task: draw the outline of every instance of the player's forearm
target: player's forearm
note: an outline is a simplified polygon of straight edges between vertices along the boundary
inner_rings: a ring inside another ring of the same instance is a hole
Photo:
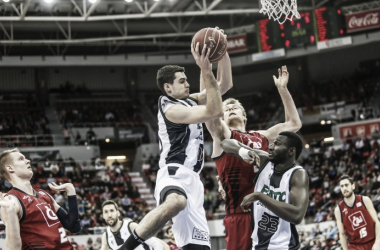
[[[218,85],[212,72],[210,71],[205,71],[207,72],[202,72],[202,75],[207,92],[206,93],[207,99],[206,103],[206,107],[207,113],[209,117],[213,117],[215,118],[220,117],[223,115],[222,104],[222,100]]]
[[[223,57],[218,63],[217,76],[217,80],[221,94],[224,95],[227,91],[233,87],[232,74],[230,57],[229,56],[227,52]]]
[[[303,219],[305,215],[305,212],[300,208],[288,203],[278,201],[262,193],[257,194],[257,199],[265,206],[271,211],[282,219],[296,225],[302,222]]]
[[[18,218],[17,213],[11,210],[5,210],[6,214],[6,220],[4,220],[6,224],[6,243],[7,247],[11,250],[20,250],[22,246],[22,243],[20,233],[20,226]]]
[[[284,106],[285,118],[285,123],[290,127],[286,130],[295,132],[299,130],[302,126],[302,124],[296,107],[291,95],[289,91],[286,87],[278,87],[278,90],[282,101]]]
[[[348,245],[346,235],[343,233],[339,233],[340,238],[340,242],[342,249],[343,250],[348,250]]]
[[[225,152],[233,155],[242,159],[243,159],[239,153],[240,149],[243,148],[244,148],[250,151],[254,151],[260,158],[262,164],[263,163],[265,162],[262,160],[266,160],[268,157],[268,153],[264,151],[251,148],[246,145],[243,144],[234,139],[226,139],[222,141],[221,146]]]

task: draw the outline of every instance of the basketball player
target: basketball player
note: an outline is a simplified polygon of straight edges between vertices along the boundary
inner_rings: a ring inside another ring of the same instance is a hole
[[[222,142],[222,147],[225,152],[235,155],[251,164],[255,162],[260,166],[260,171],[256,174],[254,192],[244,197],[241,203],[241,209],[246,212],[250,211],[249,206],[253,203],[251,213],[253,231],[252,236],[252,249],[299,249],[300,245],[298,234],[295,225],[300,223],[305,216],[308,204],[309,184],[308,174],[302,167],[296,165],[296,160],[302,152],[303,145],[301,137],[293,132],[281,132],[269,147],[268,153],[260,150],[252,149],[234,139],[227,139]]]
[[[268,143],[273,141],[280,131],[298,131],[302,125],[295,105],[287,88],[289,77],[286,65],[282,69],[278,69],[279,77],[272,76],[284,104],[285,114],[285,122],[277,124],[267,130],[255,131],[246,131],[246,125],[247,119],[245,110],[239,101],[231,98],[224,101],[223,104],[224,114],[223,119],[219,118],[208,122],[206,122],[206,126],[213,138],[213,149],[212,156],[215,162],[222,186],[226,194],[226,216],[224,219],[226,234],[225,240],[227,249],[240,249],[244,250],[251,249],[252,245],[250,225],[250,214],[242,211],[239,205],[242,201],[243,197],[253,192],[254,187],[252,184],[255,174],[252,166],[240,159],[224,153],[220,145],[223,140],[232,138],[252,148],[268,151]],[[238,230],[243,227],[247,229],[243,231]]]
[[[111,249],[114,250],[119,249],[122,245],[128,238],[133,230],[138,226],[130,219],[119,220],[120,214],[118,206],[113,200],[108,200],[102,203],[102,214],[103,218],[107,224],[106,232],[103,233],[101,250],[107,250]],[[140,250],[148,249],[159,250],[170,250],[169,246],[164,242],[156,238],[152,237],[143,244],[136,248]]]
[[[181,250],[176,244],[172,229],[172,226],[169,226],[166,230],[166,232],[168,236],[169,239],[167,243],[170,248],[170,250]]]
[[[169,65],[159,69],[157,76],[157,84],[164,95],[159,98],[159,107],[158,116],[159,130],[158,134],[161,154],[159,163],[160,169],[157,175],[155,194],[158,206],[145,216],[136,229],[133,235],[125,242],[126,249],[131,250],[164,227],[167,221],[173,218],[173,232],[176,240],[177,246],[185,250],[205,250],[210,249],[209,231],[203,206],[204,198],[204,188],[199,176],[203,167],[204,159],[203,142],[204,144],[202,123],[223,116],[221,94],[226,92],[232,86],[231,65],[227,52],[218,64],[218,82],[214,77],[208,56],[210,52],[205,46],[200,56],[199,52],[199,42],[195,48],[191,45],[192,53],[197,64],[201,70],[201,76],[206,89],[200,93],[189,95],[189,83],[182,67]]]
[[[1,216],[6,226],[6,244],[9,249],[60,249],[64,250],[73,248],[66,235],[65,229],[77,234],[80,230],[80,223],[75,188],[71,183],[67,183],[58,185],[54,183],[48,184],[51,189],[58,191],[66,191],[68,196],[69,211],[67,212],[57,204],[53,198],[46,192],[42,190],[34,189],[30,182],[33,175],[32,168],[28,159],[16,149],[3,151],[0,155],[0,172],[1,176],[12,184],[12,190],[5,195],[1,195],[1,199],[0,203],[1,209]]]
[[[354,181],[352,178],[346,175],[342,175],[339,179],[339,183],[344,199],[340,201],[335,209],[335,217],[337,222],[340,238],[341,246],[343,250],[380,250],[380,224],[372,202],[370,198],[366,196],[356,195],[354,193],[355,186]]]

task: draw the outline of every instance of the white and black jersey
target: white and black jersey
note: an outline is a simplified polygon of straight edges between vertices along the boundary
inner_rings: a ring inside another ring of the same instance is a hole
[[[189,107],[196,106],[198,101],[190,97],[184,100],[175,99],[168,96],[160,96],[158,104],[159,109],[158,112],[158,122],[159,128],[158,132],[160,151],[160,156],[159,167],[162,168],[169,165],[172,166],[183,166],[192,170],[197,173],[199,173],[203,167],[204,161],[203,148],[204,140],[202,124],[179,124],[170,122],[165,116],[165,113],[167,109],[174,105],[181,105]]]
[[[109,225],[106,229],[106,236],[108,248],[112,250],[116,250],[120,248],[123,244],[129,237],[132,234],[130,230],[129,225],[132,221],[133,220],[123,220],[121,227],[115,232],[111,231]],[[136,250],[150,250],[151,248],[147,245],[144,243],[137,247]]]
[[[267,208],[259,201],[255,201],[251,210],[253,231],[252,235],[253,249],[258,250],[287,250],[299,249],[300,245],[298,234],[295,225],[280,218]],[[256,177],[256,182],[254,191],[263,193],[281,202],[289,203],[290,187],[291,189],[290,182],[295,171],[303,168],[300,166],[294,166],[289,169],[282,172],[278,172],[274,170],[274,164],[268,160],[260,170]]]

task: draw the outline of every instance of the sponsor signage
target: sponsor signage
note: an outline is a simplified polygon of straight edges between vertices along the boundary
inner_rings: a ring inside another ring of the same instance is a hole
[[[328,40],[322,41],[317,43],[317,49],[320,50],[327,49],[344,46],[353,44],[352,43],[352,39],[349,35],[348,37],[339,38]]]
[[[228,53],[231,53],[245,51],[247,50],[247,34],[238,34],[240,35],[228,36],[227,39],[228,43],[228,47],[227,49]]]
[[[380,27],[380,9],[372,9],[374,10],[362,11],[364,12],[359,12],[348,14],[345,16],[346,22],[346,29],[348,33],[353,32],[370,29],[376,28]]]
[[[254,53],[252,56],[252,61],[261,61],[270,59],[274,58],[283,57],[285,56],[285,49],[283,48],[279,49],[264,52],[258,53]]]
[[[364,122],[360,122],[352,123],[345,125],[339,125],[339,135],[341,139],[352,136],[356,137],[371,136],[373,132],[378,131],[380,131],[380,119],[375,119],[377,120],[369,120]]]

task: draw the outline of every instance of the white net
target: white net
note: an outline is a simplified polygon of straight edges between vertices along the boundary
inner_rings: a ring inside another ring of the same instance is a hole
[[[270,20],[271,19],[277,21],[281,24],[282,24],[287,20],[292,20],[294,16],[295,17],[299,19],[300,15],[297,10],[297,4],[296,0],[260,0],[261,2],[262,7],[259,12],[268,15]]]

